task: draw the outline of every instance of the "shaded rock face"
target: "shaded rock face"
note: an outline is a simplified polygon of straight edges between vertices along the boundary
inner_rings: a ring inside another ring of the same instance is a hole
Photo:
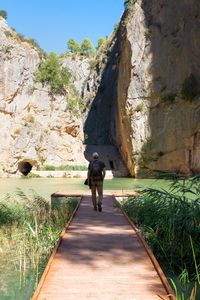
[[[40,58],[37,52],[32,46],[13,37],[9,28],[5,20],[0,19],[0,125],[1,129],[0,134],[0,159],[1,165],[0,174],[3,175],[7,173],[16,173],[19,168],[19,163],[24,161],[30,163],[32,167],[36,165],[53,165],[57,166],[71,164],[84,164],[87,162],[84,157],[83,137],[82,122],[80,116],[77,116],[68,109],[66,98],[62,96],[52,96],[49,91],[48,87],[34,82],[34,75],[38,68],[40,62]]]
[[[200,43],[200,2],[196,0],[190,1],[154,0],[140,0],[136,1],[130,0],[132,4],[124,14],[118,31],[110,46],[106,65],[102,66],[98,78],[97,71],[91,81],[96,83],[96,93],[86,119],[85,126],[86,141],[89,145],[93,141],[97,144],[112,144],[118,148],[131,174],[137,177],[145,177],[154,176],[154,170],[164,171],[179,172],[189,176],[200,172],[199,146],[200,126]]]
[[[120,40],[113,34],[110,39],[110,44],[101,50],[96,59],[97,63],[94,70],[90,74],[84,89],[84,96],[85,102],[89,108],[85,111],[84,128],[84,142],[86,146],[85,151],[85,156],[87,157],[94,151],[99,153],[101,158],[106,165],[106,169],[111,170],[114,177],[124,177],[130,174],[119,150],[120,145],[118,144],[119,140],[117,128],[118,126],[118,117],[117,94],[118,71],[117,67],[119,59],[119,52]]]
[[[84,126],[85,140],[85,144],[102,145],[113,145],[112,132],[112,127],[116,127],[116,111],[117,107],[116,98],[116,89],[117,79],[118,73],[116,69],[117,56],[118,42],[116,39],[113,39],[107,53],[107,60],[106,64],[101,61],[96,65],[96,68],[94,73],[90,75],[88,87],[86,85],[86,90],[84,96],[85,99],[87,99],[88,95],[95,95],[89,109],[87,112]]]
[[[152,170],[179,172],[189,175],[199,173],[200,169],[199,145],[200,119],[200,40],[200,2],[196,0],[190,1],[175,1],[162,0],[156,1],[144,0],[138,1],[133,5],[125,19],[125,26],[121,43],[120,59],[118,67],[117,101],[118,105],[118,133],[119,139],[115,141],[121,144],[121,152],[132,175],[137,176],[150,176]],[[192,74],[195,79],[196,94],[191,93],[188,80]]]

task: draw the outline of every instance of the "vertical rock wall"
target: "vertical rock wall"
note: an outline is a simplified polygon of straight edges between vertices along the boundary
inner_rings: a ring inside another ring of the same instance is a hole
[[[67,96],[51,95],[49,87],[35,82],[34,78],[40,62],[40,58],[36,49],[28,43],[20,41],[15,32],[10,29],[4,19],[0,19],[0,125],[1,129],[0,134],[0,175],[3,175],[17,172],[19,163],[25,161],[29,162],[33,165],[52,165],[56,166],[69,164],[78,165],[87,163],[84,157],[83,135],[82,122],[80,114],[76,114],[69,109]]]
[[[188,175],[200,172],[199,145],[200,119],[200,32],[200,4],[198,0],[189,1],[153,0],[130,1],[129,8],[122,21],[122,33],[119,37],[121,41],[117,91],[119,130],[120,139],[116,141],[132,175],[137,176],[150,176],[151,170],[174,171],[183,173]]]

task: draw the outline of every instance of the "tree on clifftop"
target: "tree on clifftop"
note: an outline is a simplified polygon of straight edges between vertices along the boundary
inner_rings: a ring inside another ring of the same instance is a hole
[[[105,39],[104,39],[100,37],[99,39],[98,37],[98,44],[96,48],[98,50],[105,41]]]
[[[0,10],[0,16],[4,18],[5,19],[7,19],[7,12],[4,10]]]
[[[88,56],[92,55],[93,53],[94,55],[94,47],[90,40],[87,38],[85,38],[82,43],[81,46],[81,54]]]
[[[78,43],[73,39],[72,38],[68,40],[67,44],[69,51],[73,53],[77,53],[80,52],[80,47]]]

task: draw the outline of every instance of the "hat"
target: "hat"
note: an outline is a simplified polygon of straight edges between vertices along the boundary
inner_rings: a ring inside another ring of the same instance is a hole
[[[96,152],[95,151],[92,155],[93,158],[96,159],[99,157],[98,153]]]

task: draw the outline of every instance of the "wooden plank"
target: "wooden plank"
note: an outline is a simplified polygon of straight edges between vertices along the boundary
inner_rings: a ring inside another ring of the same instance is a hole
[[[50,257],[48,262],[44,271],[37,287],[31,299],[32,300],[34,300],[38,299],[38,296],[43,285],[45,281],[46,277],[48,273],[54,258],[59,247],[63,237],[66,235],[68,227],[69,227],[72,220],[77,211],[79,206],[82,199],[82,197],[81,197],[77,204],[76,208],[75,208],[73,213],[65,227],[62,231],[61,233],[58,241],[54,248],[53,247],[52,253]]]
[[[33,300],[53,300],[60,299],[75,300],[79,299],[84,300],[94,300],[98,299],[111,300],[145,300],[168,299],[169,292],[164,285],[152,260],[138,236],[137,232],[133,230],[128,221],[120,210],[114,205],[112,196],[104,196],[103,203],[103,212],[93,211],[91,203],[91,197],[84,196],[81,202],[78,210],[66,232],[63,235],[56,252],[54,253],[49,266],[45,271],[45,275],[39,285],[38,291],[34,295]]]
[[[174,300],[176,299],[174,295],[174,293],[167,279],[158,262],[156,258],[151,250],[144,239],[140,233],[140,232],[133,222],[123,210],[121,210],[127,220],[129,222],[133,229],[136,233],[138,237],[145,249],[154,266],[156,271],[157,271],[158,275],[160,278],[170,300]],[[114,197],[114,201],[120,209],[121,209],[121,205],[119,201],[117,201]]]
[[[52,194],[51,196],[54,197],[76,197],[86,195],[84,196],[89,195],[91,194],[90,190],[72,190],[68,191],[58,191]],[[104,195],[108,195],[113,196],[111,195],[118,197],[123,197],[137,195],[138,193],[133,190],[105,190],[104,193]]]

